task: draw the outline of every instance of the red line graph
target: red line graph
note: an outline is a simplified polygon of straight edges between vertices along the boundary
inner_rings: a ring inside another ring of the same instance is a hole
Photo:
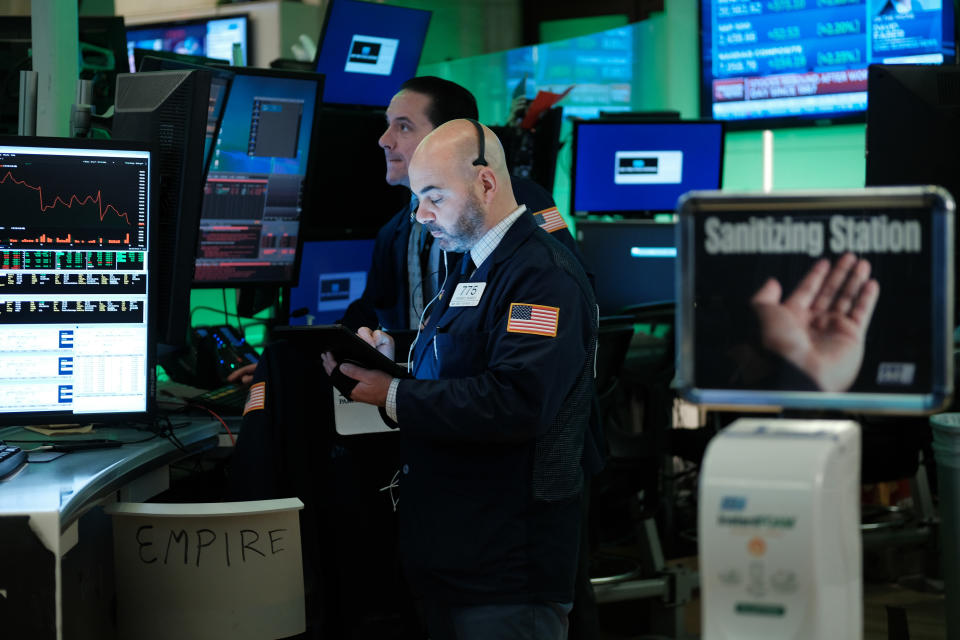
[[[121,212],[115,207],[109,204],[104,206],[99,188],[95,195],[88,195],[82,199],[74,194],[66,201],[58,196],[55,197],[52,203],[45,206],[43,196],[42,187],[29,184],[25,181],[17,179],[9,170],[7,172],[0,181],[0,185],[4,184],[8,178],[18,185],[37,191],[40,199],[40,208],[41,212],[45,212],[50,209],[55,207],[59,203],[64,205],[69,208],[72,208],[74,201],[81,206],[83,206],[91,202],[97,203],[99,210],[99,218],[101,223],[108,211],[111,210],[119,217],[124,219],[129,226],[131,224],[127,213]]]

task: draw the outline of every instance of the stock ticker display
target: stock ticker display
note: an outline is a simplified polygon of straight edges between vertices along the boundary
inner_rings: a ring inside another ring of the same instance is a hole
[[[194,280],[196,284],[226,286],[251,283],[281,283],[294,279],[303,192],[318,92],[318,75],[303,79],[272,75],[238,73],[234,79],[215,144],[205,187],[200,225],[200,236]]]
[[[704,115],[731,121],[802,116],[827,117],[864,112],[867,100],[867,68],[870,63],[922,63],[939,64],[954,57],[954,33],[953,3],[940,0],[710,0],[702,3],[702,50]]]
[[[0,412],[57,412],[94,413],[143,412],[147,406],[148,344],[147,316],[150,155],[144,151],[16,146],[0,144],[0,375]]]

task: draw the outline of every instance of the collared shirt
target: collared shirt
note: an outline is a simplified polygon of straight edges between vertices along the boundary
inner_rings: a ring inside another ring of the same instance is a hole
[[[470,250],[470,255],[476,268],[478,268],[483,262],[497,247],[506,233],[520,215],[526,211],[526,205],[521,205],[507,216],[480,238]]]
[[[470,256],[476,269],[491,255],[515,221],[526,211],[526,205],[519,205],[516,209],[483,235],[470,250]],[[396,411],[396,398],[399,379],[394,377],[389,386],[385,406],[385,410],[389,418],[395,422],[398,422]]]

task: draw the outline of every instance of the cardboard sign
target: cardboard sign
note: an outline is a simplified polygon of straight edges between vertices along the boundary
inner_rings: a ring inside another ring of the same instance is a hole
[[[275,500],[200,504],[119,503],[107,509],[113,517],[119,637],[162,640],[196,638],[261,639],[287,637],[306,630],[299,514],[304,505],[296,498]]]

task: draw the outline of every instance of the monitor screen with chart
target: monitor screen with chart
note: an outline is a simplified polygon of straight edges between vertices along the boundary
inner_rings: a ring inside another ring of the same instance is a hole
[[[0,143],[0,198],[6,204],[0,212],[0,422],[41,423],[145,418],[151,412],[155,374],[150,303],[151,279],[153,158],[146,146],[114,141],[77,141],[48,138],[1,138]]]

